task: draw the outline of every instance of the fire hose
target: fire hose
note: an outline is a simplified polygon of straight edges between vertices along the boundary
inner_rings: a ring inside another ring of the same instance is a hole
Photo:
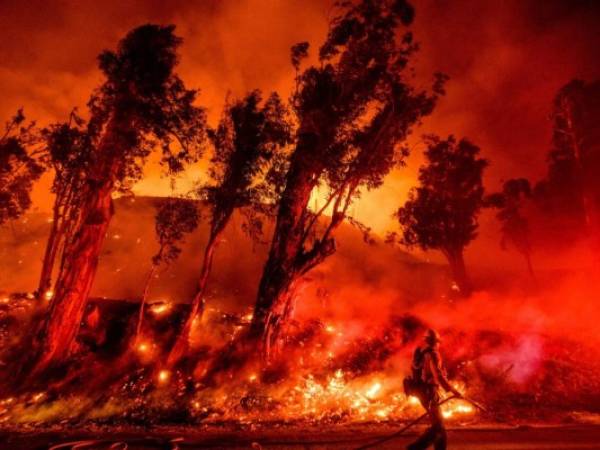
[[[387,435],[377,440],[359,447],[358,447],[353,450],[363,450],[371,448],[384,443],[397,437],[401,435],[429,415],[429,412],[427,412],[410,422],[401,429],[393,433],[394,434]],[[487,412],[485,408],[476,402],[465,397],[461,396],[452,395],[438,403],[438,407],[449,401],[453,399],[459,398],[464,400],[470,403],[478,409],[479,409],[483,412]]]

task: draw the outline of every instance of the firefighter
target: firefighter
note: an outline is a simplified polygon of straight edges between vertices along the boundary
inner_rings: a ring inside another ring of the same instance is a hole
[[[436,330],[430,329],[424,335],[424,345],[415,350],[413,360],[411,377],[405,380],[405,389],[407,394],[416,396],[428,413],[431,425],[417,440],[408,446],[406,450],[417,450],[426,449],[432,444],[435,450],[447,450],[447,438],[440,406],[440,387],[459,398],[463,397],[447,380],[439,351],[440,337]]]

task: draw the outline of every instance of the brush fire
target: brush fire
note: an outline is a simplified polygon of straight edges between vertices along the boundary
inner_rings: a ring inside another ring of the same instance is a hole
[[[205,383],[201,368],[215,358],[211,353],[220,350],[201,345],[195,371],[191,375],[184,370],[159,368],[160,355],[164,352],[169,340],[157,332],[158,325],[146,331],[156,337],[140,341],[135,349],[139,359],[127,351],[115,362],[108,362],[106,369],[117,376],[110,383],[107,391],[97,392],[90,386],[84,389],[74,381],[98,369],[98,362],[89,359],[91,355],[80,356],[80,367],[68,376],[74,379],[65,385],[62,380],[55,386],[47,385],[44,392],[27,393],[3,399],[0,420],[4,423],[26,423],[38,425],[68,421],[128,421],[141,414],[152,420],[151,411],[155,408],[156,420],[178,421],[177,415],[185,414],[189,423],[209,423],[237,422],[244,424],[278,422],[346,423],[359,422],[399,421],[417,416],[421,411],[418,398],[406,395],[401,386],[402,377],[406,372],[393,363],[387,367],[386,361],[401,354],[401,348],[408,342],[388,343],[398,348],[395,352],[373,357],[362,353],[363,339],[346,339],[342,330],[331,337],[330,325],[310,323],[307,330],[300,331],[286,344],[286,351],[297,353],[292,361],[278,359],[266,367],[252,361],[247,362],[246,367],[226,370],[218,383]],[[248,314],[237,316],[211,309],[205,320],[203,337],[206,344],[208,334],[233,342],[241,329],[248,326]],[[471,422],[476,414],[474,407],[465,400],[452,400],[442,407],[444,418]],[[382,331],[391,335],[382,339],[375,336],[368,338],[369,345],[383,347],[383,342],[398,338],[390,333],[411,333],[415,336],[422,325],[413,318],[405,317],[392,326],[400,328]],[[98,304],[107,320],[111,320],[109,308]],[[365,364],[374,364],[377,368],[365,370]],[[15,299],[11,306],[18,310],[19,300]],[[465,386],[457,383],[456,388],[463,393]],[[150,314],[156,314],[156,309],[150,307]]]
[[[96,6],[54,1],[52,18],[20,2],[1,2],[0,58],[7,63],[0,75],[5,122],[0,134],[0,447],[14,449],[344,448],[471,449],[596,448],[600,438],[600,186],[600,91],[597,20],[600,9],[592,2],[553,1],[544,6],[532,0],[496,3],[464,0],[449,8],[431,1],[369,0],[311,2],[207,2],[104,2]]]

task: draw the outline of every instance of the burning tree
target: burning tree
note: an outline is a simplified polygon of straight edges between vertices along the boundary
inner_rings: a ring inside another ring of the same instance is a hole
[[[530,236],[529,223],[527,219],[522,213],[523,204],[524,200],[531,197],[531,186],[527,179],[520,178],[506,181],[503,186],[502,192],[492,194],[486,198],[488,205],[499,209],[497,217],[501,224],[501,245],[504,250],[511,245],[524,256],[530,276],[535,280],[535,275],[531,260],[531,241]]]
[[[553,103],[551,117],[553,121],[552,147],[548,155],[548,175],[534,187],[534,197],[537,204],[546,215],[546,221],[554,225],[556,236],[553,242],[568,243],[578,236],[587,228],[600,226],[598,219],[598,208],[600,204],[600,184],[596,181],[595,173],[600,165],[600,152],[598,148],[600,137],[598,133],[597,118],[600,113],[600,81],[588,83],[578,80],[573,80],[558,91]]]
[[[579,185],[581,201],[587,226],[598,226],[598,208],[600,201],[600,186],[596,180],[596,172],[600,164],[600,134],[597,123],[600,112],[600,81],[586,83],[580,80],[573,80],[558,91],[554,100],[552,118],[554,122],[553,141],[555,147],[554,152],[560,153],[562,158],[569,159],[573,162],[576,175],[576,180]]]
[[[480,211],[485,204],[482,177],[483,172],[488,163],[485,159],[479,158],[480,148],[465,139],[458,141],[451,135],[445,140],[435,136],[425,136],[427,148],[425,154],[427,163],[419,169],[419,186],[410,190],[407,202],[395,214],[402,229],[401,243],[408,246],[416,245],[425,250],[433,249],[440,250],[448,260],[454,280],[463,296],[471,293],[471,285],[465,266],[463,253],[466,246],[476,237],[478,225],[477,219]]]
[[[45,167],[45,153],[43,149],[38,147],[39,140],[36,132],[34,122],[24,125],[25,119],[22,110],[19,110],[12,119],[6,123],[4,133],[0,138],[0,226],[8,221],[19,218],[31,205],[31,190],[35,181],[37,181],[44,171]]]
[[[148,293],[153,277],[160,266],[164,264],[169,264],[176,260],[181,253],[181,249],[180,245],[185,235],[191,232],[197,228],[199,221],[198,209],[196,203],[192,200],[181,198],[169,198],[158,206],[155,218],[155,229],[159,248],[156,254],[152,258],[151,267],[147,275],[142,296],[136,332],[136,339],[139,338],[143,321],[143,316]]]
[[[116,51],[105,51],[99,57],[99,66],[106,80],[93,94],[89,102],[90,118],[86,128],[92,148],[89,165],[92,169],[86,174],[81,186],[78,220],[64,248],[64,266],[57,277],[55,292],[46,318],[38,332],[34,374],[62,362],[72,350],[95,274],[99,255],[113,211],[112,197],[115,192],[127,190],[131,182],[140,177],[143,163],[152,150],[158,147],[162,152],[162,162],[172,172],[181,170],[184,164],[198,158],[204,136],[205,116],[203,110],[195,106],[196,91],[187,89],[174,71],[177,61],[177,49],[182,40],[174,35],[174,26],[144,25],[133,30],[121,41]]]
[[[332,20],[327,38],[319,50],[318,64],[299,72],[300,60],[307,54],[308,46],[304,43],[292,47],[292,63],[297,70],[296,89],[291,101],[299,124],[295,146],[290,157],[269,254],[262,274],[249,335],[250,340],[262,338],[263,352],[268,356],[271,346],[277,339],[280,329],[292,312],[292,294],[295,286],[302,276],[335,252],[334,232],[347,216],[348,207],[364,188],[371,189],[380,186],[385,175],[395,166],[403,164],[407,151],[399,145],[418,121],[432,111],[437,96],[442,92],[443,76],[437,75],[433,94],[416,90],[406,78],[407,66],[417,47],[410,32],[400,30],[412,22],[414,14],[412,6],[404,1],[377,1],[365,0],[355,4],[343,2],[338,16]],[[318,186],[324,186],[329,193],[325,204],[317,211],[309,210],[309,201]],[[332,212],[326,221],[323,216],[328,207]]]
[[[80,218],[82,196],[86,178],[89,174],[93,147],[90,134],[86,128],[84,120],[73,111],[68,122],[56,124],[51,126],[43,132],[50,165],[54,171],[54,178],[51,189],[55,196],[50,233],[47,241],[37,292],[38,297],[45,295],[52,297],[52,276],[57,258],[62,252],[66,243],[66,239],[75,237],[73,231],[77,225]],[[64,268],[64,257],[61,261],[59,272]]]
[[[212,182],[200,188],[200,197],[210,205],[211,210],[210,229],[196,291],[187,320],[181,330],[169,356],[168,363],[173,364],[185,354],[193,324],[201,319],[205,305],[205,292],[211,269],[214,253],[223,232],[236,209],[240,209],[246,213],[245,229],[251,233],[260,232],[261,226],[260,218],[256,213],[264,212],[276,202],[279,174],[284,161],[283,148],[291,142],[291,127],[287,109],[275,93],[262,103],[260,91],[253,91],[243,98],[226,105],[222,118],[217,128],[208,134],[215,148],[209,172]]]

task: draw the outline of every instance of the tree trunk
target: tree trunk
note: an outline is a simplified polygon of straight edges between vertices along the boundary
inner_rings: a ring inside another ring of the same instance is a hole
[[[453,280],[459,288],[460,296],[467,297],[471,294],[472,290],[471,282],[467,273],[462,249],[455,249],[445,252],[448,259]]]
[[[97,268],[98,259],[107,229],[113,213],[113,208],[111,194],[113,188],[106,185],[99,189],[93,203],[85,206],[84,221],[73,242],[66,251],[66,266],[64,271],[59,277],[56,284],[56,291],[47,317],[43,325],[40,337],[41,341],[41,353],[35,371],[40,372],[52,365],[63,361],[70,353],[85,311],[87,300]]]
[[[48,239],[42,264],[42,268],[38,287],[36,292],[38,299],[43,298],[44,294],[50,289],[51,285],[53,269],[61,239],[58,228],[57,219],[57,212],[55,207],[55,212],[53,216],[53,220]]]
[[[74,180],[63,180],[63,185],[57,193],[53,209],[53,218],[49,236],[46,246],[37,293],[38,298],[42,298],[45,292],[52,288],[52,276],[59,251],[64,246],[67,235],[73,228],[74,222],[73,212],[75,208],[73,204],[74,194]],[[61,264],[59,268],[59,275],[64,265],[61,257]]]
[[[214,229],[211,232],[205,249],[201,271],[196,291],[190,307],[189,313],[185,323],[179,333],[167,359],[167,365],[172,366],[178,362],[188,351],[190,334],[195,322],[201,320],[203,314],[205,309],[205,292],[211,270],[215,250],[218,244],[218,241],[228,221],[228,217]]]
[[[320,167],[317,159],[311,157],[311,148],[316,148],[316,143],[307,142],[306,136],[301,138],[291,162],[286,183],[286,187],[280,202],[276,224],[268,259],[265,265],[259,286],[254,312],[249,334],[252,339],[263,339],[263,351],[268,351],[269,345],[269,336],[273,334],[274,330],[279,324],[279,319],[284,308],[286,295],[295,279],[302,275],[297,266],[298,259],[303,250],[304,235],[307,216],[307,208],[311,193],[320,173]]]
[[[271,349],[279,335],[279,329],[286,318],[285,312],[293,280],[300,275],[292,272],[284,273],[281,270],[281,264],[277,261],[269,261],[266,266],[259,286],[259,290],[257,300],[249,333],[250,338],[259,342],[259,348],[266,359],[270,357]]]
[[[528,272],[531,278],[535,285],[537,285],[537,278],[532,264],[531,257],[529,252],[524,252],[524,257],[525,257],[528,270]]]
[[[50,305],[48,313],[40,328],[37,338],[38,342],[34,357],[34,368],[29,376],[36,376],[65,361],[71,352],[84,315],[88,297],[95,277],[99,257],[109,224],[114,212],[112,196],[115,186],[115,181],[124,163],[122,155],[129,142],[127,133],[131,129],[129,121],[113,116],[98,149],[98,161],[93,178],[88,179],[83,189],[79,214],[80,219],[74,229],[73,238],[68,240],[63,253],[64,267],[59,274],[55,286],[55,294]]]
[[[70,200],[72,196],[65,198],[64,191],[68,187],[64,187],[57,193],[53,209],[53,217],[50,232],[46,246],[37,293],[38,298],[42,298],[47,291],[52,287],[52,276],[58,252],[64,240],[66,226],[65,221],[69,219],[66,213],[68,211],[67,204]]]
[[[586,225],[589,228],[596,225],[595,220],[594,202],[592,200],[589,190],[590,189],[588,171],[587,172],[583,154],[580,143],[580,139],[575,128],[572,105],[569,101],[563,101],[563,107],[568,129],[566,133],[571,141],[571,143],[577,167],[581,181],[581,199],[584,212],[584,217]]]
[[[143,322],[144,311],[147,298],[152,279],[155,273],[158,265],[153,263],[145,281],[145,283],[141,300],[136,329],[135,339],[136,343],[139,339]]]

